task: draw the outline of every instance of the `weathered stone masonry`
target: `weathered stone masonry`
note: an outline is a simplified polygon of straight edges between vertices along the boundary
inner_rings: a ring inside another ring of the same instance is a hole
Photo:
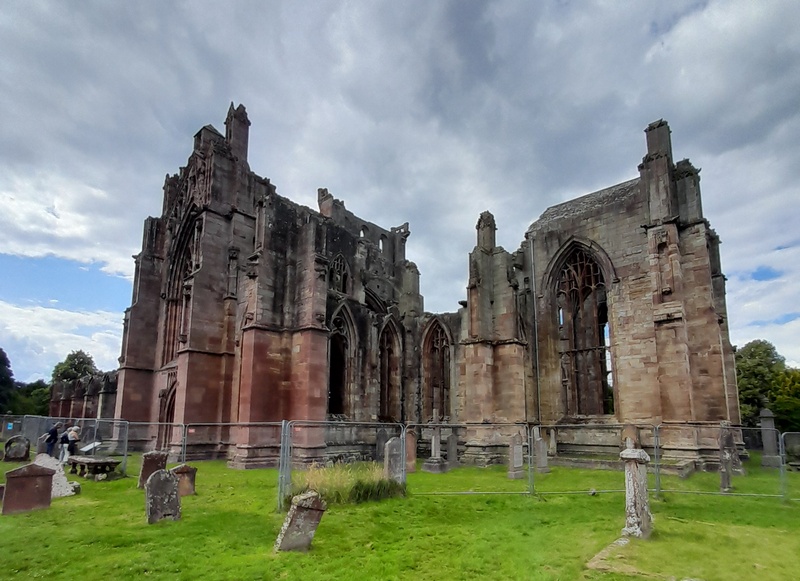
[[[673,163],[669,127],[663,120],[647,126],[647,151],[635,179],[548,209],[528,230],[519,249],[511,254],[495,244],[495,217],[485,211],[477,223],[477,244],[469,256],[467,296],[458,313],[425,314],[417,267],[404,256],[409,224],[385,229],[352,214],[325,189],[318,190],[318,212],[279,196],[270,181],[251,172],[247,160],[249,121],[243,106],[230,106],[224,136],[208,125],[197,132],[187,165],[165,181],[162,215],[145,221],[142,252],[137,254],[133,301],[126,313],[115,415],[135,422],[260,422],[287,419],[426,422],[628,423],[676,425],[669,448],[677,456],[703,453],[680,429],[692,422],[740,421],[717,237],[702,214],[698,171],[686,160]],[[236,467],[274,464],[277,444],[253,427],[238,429],[226,453]],[[325,455],[325,437],[308,436],[295,445],[311,458]]]

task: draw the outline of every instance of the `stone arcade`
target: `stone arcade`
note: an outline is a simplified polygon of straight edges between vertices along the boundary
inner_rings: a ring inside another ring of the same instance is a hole
[[[721,421],[740,422],[717,236],[702,213],[698,171],[688,160],[673,162],[669,125],[661,120],[645,128],[647,151],[634,179],[547,209],[529,228],[518,250],[510,253],[495,244],[495,217],[485,211],[477,220],[477,244],[465,262],[468,273],[466,297],[457,313],[425,313],[417,266],[405,257],[408,223],[386,229],[354,215],[325,188],[318,191],[318,212],[280,196],[271,181],[252,172],[248,162],[249,119],[243,106],[230,106],[223,135],[210,125],[199,129],[187,165],[165,180],[162,214],[145,220],[142,251],[137,255],[132,305],[126,312],[114,416],[132,421],[192,423],[268,422],[286,419],[474,423],[525,422],[531,424],[660,424],[674,428],[663,433],[664,453],[695,460],[716,452],[715,429]],[[188,457],[219,454],[238,467],[275,465],[279,441],[252,427],[234,429],[222,428],[204,444],[189,442]],[[608,439],[595,429],[572,429],[558,435],[577,451],[593,446],[619,449],[619,437]],[[326,438],[320,433],[295,441],[295,451],[308,460],[325,456]],[[491,446],[467,435],[464,459],[479,458]],[[157,434],[159,448],[173,445],[170,430]],[[697,437],[697,425],[710,428],[707,437]]]

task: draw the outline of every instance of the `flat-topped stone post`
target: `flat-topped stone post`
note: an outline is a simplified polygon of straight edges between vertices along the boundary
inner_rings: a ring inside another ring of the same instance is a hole
[[[550,469],[548,463],[548,443],[541,435],[541,429],[537,426],[533,428],[533,441],[535,461],[535,468],[537,473],[549,473]]]
[[[3,497],[2,514],[6,515],[26,512],[50,507],[51,503],[52,480],[55,470],[36,464],[29,464],[6,472],[6,483]]]
[[[384,467],[383,478],[389,480],[393,480],[401,484],[404,480],[403,475],[403,467],[405,461],[402,455],[402,440],[397,437],[392,437],[385,443],[383,456]]]
[[[779,434],[775,427],[774,413],[770,409],[765,408],[760,411],[760,424],[763,447],[761,465],[765,467],[781,467],[782,461],[778,447],[778,442]]]
[[[303,494],[293,497],[291,505],[281,530],[274,545],[274,551],[307,551],[310,547],[319,524],[327,506],[316,491],[310,491]]]
[[[640,538],[648,538],[651,532],[653,519],[649,507],[649,502],[647,486],[647,465],[650,460],[649,455],[640,448],[628,447],[620,453],[620,459],[625,462],[626,516],[625,526],[622,530],[622,535]]]
[[[139,489],[143,488],[149,477],[158,470],[165,470],[168,457],[168,451],[153,451],[142,454],[142,465],[137,486]]]
[[[508,468],[507,479],[521,479],[525,477],[523,451],[522,438],[519,434],[515,434],[511,439],[509,446]]]
[[[447,460],[448,470],[459,466],[458,451],[458,436],[454,428],[453,430],[447,438],[446,446],[447,452]]]

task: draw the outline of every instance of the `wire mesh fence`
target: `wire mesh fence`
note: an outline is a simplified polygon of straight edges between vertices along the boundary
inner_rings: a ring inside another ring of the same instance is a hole
[[[2,424],[0,427],[0,443],[3,443],[13,436],[22,434],[23,416],[19,415],[2,415]]]

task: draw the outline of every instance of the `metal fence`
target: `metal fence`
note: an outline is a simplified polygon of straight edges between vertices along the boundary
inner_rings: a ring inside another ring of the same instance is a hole
[[[11,437],[22,433],[22,428],[23,416],[13,415],[2,415],[2,424],[0,427],[0,443],[3,443]]]

